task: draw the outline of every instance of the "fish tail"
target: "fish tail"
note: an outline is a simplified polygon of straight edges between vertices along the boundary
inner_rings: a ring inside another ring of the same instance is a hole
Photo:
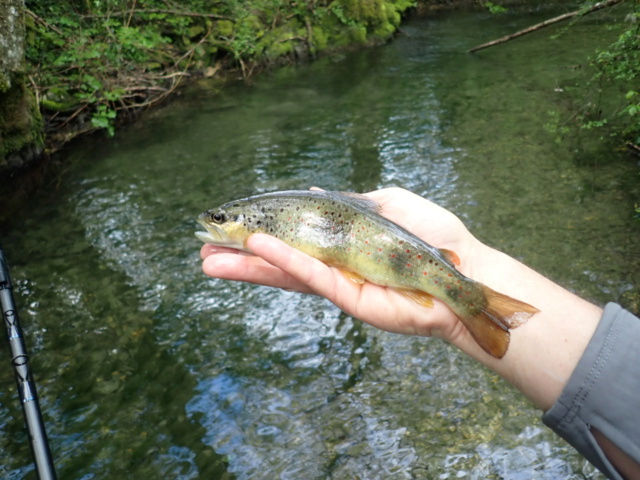
[[[495,291],[484,285],[480,285],[487,301],[485,308],[479,314],[472,316],[460,316],[463,322],[477,343],[488,353],[497,358],[502,358],[508,349],[510,338],[509,330],[523,324],[533,315],[540,310],[528,304]]]

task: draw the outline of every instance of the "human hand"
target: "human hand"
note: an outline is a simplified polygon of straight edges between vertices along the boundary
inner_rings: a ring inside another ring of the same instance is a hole
[[[203,270],[209,276],[242,281],[320,295],[326,297],[347,313],[383,330],[399,333],[441,337],[460,346],[469,340],[468,332],[451,310],[442,303],[436,300],[433,308],[425,308],[409,300],[394,290],[369,283],[357,284],[345,277],[340,272],[268,235],[254,234],[246,242],[253,255],[226,248],[209,245],[202,246]],[[365,194],[380,204],[383,215],[435,247],[448,249],[457,253],[461,261],[459,268],[465,274],[473,270],[473,252],[480,244],[454,214],[408,191],[397,188],[389,188]]]

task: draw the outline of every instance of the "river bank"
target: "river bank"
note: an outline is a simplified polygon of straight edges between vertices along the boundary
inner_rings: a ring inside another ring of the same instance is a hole
[[[63,168],[56,153],[77,139],[102,132],[113,137],[115,129],[140,118],[140,114],[179,95],[183,88],[200,79],[205,79],[217,90],[239,80],[248,82],[262,71],[295,62],[307,61],[337,52],[388,42],[398,31],[402,18],[418,8],[415,0],[377,0],[370,2],[347,0],[298,3],[262,0],[243,2],[233,0],[211,3],[192,0],[178,6],[163,0],[142,0],[134,2],[39,2],[27,5],[23,14],[12,17],[24,19],[24,25],[13,24],[14,31],[23,31],[23,39],[16,35],[17,51],[23,51],[25,69],[8,80],[6,89],[0,88],[0,194],[5,201],[0,217],[0,225],[13,215],[14,208]],[[424,7],[438,2],[421,2]]]
[[[78,6],[70,2],[40,2],[28,5],[24,12],[24,41],[25,71],[16,76],[9,90],[0,89],[0,118],[10,119],[0,123],[0,174],[13,176],[19,169],[51,155],[76,137],[100,130],[112,136],[117,127],[134,119],[143,111],[180,92],[180,88],[200,78],[206,78],[222,87],[231,80],[249,80],[261,71],[294,62],[306,61],[343,51],[386,43],[398,34],[402,20],[410,15],[423,15],[440,9],[474,5],[478,8],[498,11],[493,3],[478,3],[467,0],[376,0],[365,2],[358,0],[319,1],[295,3],[272,0],[253,0],[249,2],[227,0],[213,4],[191,0],[178,7],[163,0],[142,0],[133,2],[86,3]],[[522,0],[501,2],[506,5],[522,4]]]
[[[1,150],[0,171],[23,166],[42,155],[50,155],[77,136],[102,129],[111,136],[117,126],[130,121],[140,113],[177,93],[182,86],[197,78],[214,78],[221,84],[239,77],[246,80],[265,69],[338,51],[386,42],[396,33],[404,14],[417,6],[415,0],[378,0],[367,2],[352,0],[301,2],[258,0],[243,2],[232,0],[212,3],[193,0],[176,5],[162,0],[143,0],[134,2],[40,2],[28,5],[24,12],[26,74],[14,79],[12,98],[25,98],[24,104],[35,108],[10,107],[6,118],[25,117],[24,125],[4,129],[16,138],[2,138],[6,147]],[[40,139],[32,130],[41,130]]]

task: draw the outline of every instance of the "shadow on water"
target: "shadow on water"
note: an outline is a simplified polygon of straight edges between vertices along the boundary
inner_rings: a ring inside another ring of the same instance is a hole
[[[459,478],[585,479],[601,477],[557,437],[540,426],[539,413],[506,384],[438,340],[393,335],[365,326],[318,298],[211,279],[200,273],[195,215],[229,199],[267,191],[318,186],[330,189],[361,191],[393,185],[408,188],[457,212],[478,237],[520,258],[595,302],[618,300],[638,286],[639,226],[631,222],[632,206],[639,193],[636,167],[590,147],[588,163],[570,142],[556,143],[547,128],[549,111],[563,108],[563,90],[584,73],[566,65],[585,64],[597,40],[586,25],[557,41],[544,32],[471,57],[463,52],[469,47],[559,13],[545,6],[524,16],[517,10],[500,17],[481,12],[452,12],[406,22],[403,35],[390,45],[271,72],[256,79],[252,86],[232,85],[213,97],[206,87],[194,89],[107,141],[92,139],[70,152],[65,180],[24,206],[3,239],[17,286],[17,294],[60,478],[378,479]],[[14,390],[0,387],[0,451],[8,453],[0,469],[2,478],[35,478]],[[0,370],[0,382],[13,386],[8,369]]]

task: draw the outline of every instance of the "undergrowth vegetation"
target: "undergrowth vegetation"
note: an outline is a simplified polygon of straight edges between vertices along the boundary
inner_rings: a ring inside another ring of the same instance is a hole
[[[613,84],[617,90],[618,103],[608,111],[601,111],[596,101],[594,109],[588,109],[583,117],[583,128],[592,129],[602,129],[606,128],[607,134],[625,141],[630,148],[640,155],[640,102],[640,86],[637,82],[640,78],[640,12],[632,12],[625,17],[628,26],[608,48],[597,50],[592,63],[597,68],[591,83],[600,90],[607,84]]]
[[[71,137],[90,130],[103,129],[112,135],[118,121],[167,97],[188,77],[196,75],[211,77],[231,70],[246,79],[262,68],[285,61],[311,57],[330,50],[387,41],[399,27],[402,14],[418,2],[414,0],[189,0],[182,2],[167,0],[26,0],[28,82],[46,122],[45,133],[51,145],[62,144]],[[640,155],[640,91],[638,87],[640,68],[640,14],[634,11],[625,18],[625,30],[614,43],[595,52],[592,61],[597,71],[588,84],[577,86],[576,112],[569,121],[552,117],[550,124],[558,136],[567,136],[575,127],[626,145]],[[618,89],[615,107],[604,107],[598,100],[602,88]],[[480,1],[481,5],[496,13],[504,11],[503,6]],[[583,6],[586,10],[596,0],[588,0]]]
[[[297,0],[190,0],[180,3],[169,0],[39,0],[27,2],[27,58],[30,84],[45,118],[48,137],[63,143],[70,137],[89,130],[104,129],[112,135],[117,120],[161,100],[172,93],[186,77],[193,75],[215,76],[220,70],[236,70],[246,78],[260,68],[286,60],[310,57],[327,50],[387,41],[400,25],[401,15],[414,4],[414,0]]]

